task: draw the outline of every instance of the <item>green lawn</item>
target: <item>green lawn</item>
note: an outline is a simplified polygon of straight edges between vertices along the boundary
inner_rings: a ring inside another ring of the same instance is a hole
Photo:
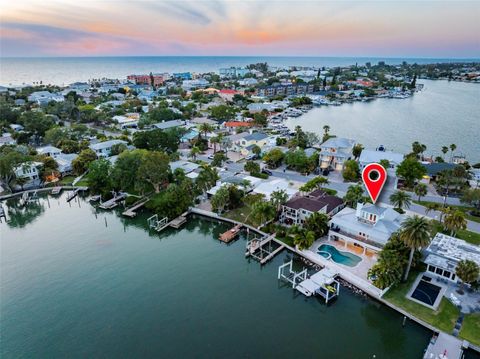
[[[406,283],[402,283],[391,289],[383,296],[384,299],[412,314],[416,317],[426,322],[447,333],[451,333],[453,329],[460,312],[452,303],[445,298],[442,299],[437,311],[428,308],[422,305],[407,299],[406,296],[419,272],[411,272],[409,278],[409,279]]]
[[[248,217],[251,211],[251,208],[245,205],[244,205],[240,207],[229,211],[222,214],[222,216],[236,221],[248,224],[252,226],[257,227],[261,224],[255,223],[249,218]]]
[[[480,245],[480,233],[478,233],[466,230],[460,230],[456,233],[455,237],[465,240],[465,241],[476,245]],[[445,231],[442,224],[440,222],[433,220],[434,227],[433,232],[433,236],[438,232],[444,233],[450,235],[449,231]]]
[[[64,176],[66,177],[62,177],[62,179],[56,184],[63,186],[70,186],[75,178],[75,176]]]
[[[85,175],[81,180],[76,183],[75,186],[80,187],[87,187],[88,185],[88,179]]]
[[[293,242],[293,237],[291,236],[282,237],[276,236],[277,239],[292,247],[295,247],[295,244]]]
[[[465,215],[468,220],[480,223],[480,217],[470,215],[468,212],[475,209],[474,207],[468,206],[467,206],[448,205],[448,207],[449,207],[460,210],[465,213]],[[434,203],[435,202],[423,201],[413,200],[412,202],[423,206]]]
[[[462,327],[459,334],[462,338],[467,340],[477,345],[480,345],[480,313],[473,313],[465,315]]]

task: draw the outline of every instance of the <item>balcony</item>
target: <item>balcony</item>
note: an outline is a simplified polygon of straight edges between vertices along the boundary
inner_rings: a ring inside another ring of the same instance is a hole
[[[349,232],[342,230],[338,228],[330,228],[331,231],[339,234],[346,237],[353,239],[357,241],[362,242],[371,246],[378,247],[382,248],[384,246],[379,243],[375,241],[370,240],[358,235],[349,233]]]

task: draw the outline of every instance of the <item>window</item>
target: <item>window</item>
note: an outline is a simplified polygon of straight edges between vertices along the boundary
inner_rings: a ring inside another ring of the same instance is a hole
[[[436,268],[436,269],[435,273],[441,275],[442,275],[443,271],[441,268]]]
[[[447,278],[450,278],[451,274],[451,272],[445,270],[443,273],[443,276]]]
[[[430,265],[429,265],[427,270],[430,272],[434,273],[435,271],[435,267]]]

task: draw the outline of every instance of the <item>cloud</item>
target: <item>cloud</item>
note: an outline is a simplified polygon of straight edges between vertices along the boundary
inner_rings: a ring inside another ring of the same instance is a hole
[[[73,2],[69,0],[44,0],[40,7],[36,0],[16,0],[5,2],[0,15],[0,37],[2,56],[87,55],[308,55],[316,56],[357,55],[361,56],[412,54],[419,56],[443,56],[480,57],[478,34],[480,30],[476,17],[480,8],[480,3],[450,2],[364,2],[260,1],[161,1],[93,0]]]
[[[154,9],[159,15],[163,15],[166,13],[171,16],[175,17],[177,19],[187,23],[193,23],[201,25],[207,25],[212,22],[211,18],[205,13],[200,10],[196,9],[194,3],[183,3],[179,1],[173,2],[168,1],[156,3],[158,2],[147,3],[147,5]]]
[[[2,36],[1,48],[3,54],[10,55],[15,55],[16,51],[24,55],[32,54],[34,50],[40,50],[40,55],[77,55],[108,54],[113,51],[124,50],[135,44],[132,40],[80,30],[61,28],[48,25],[7,22],[0,25]]]

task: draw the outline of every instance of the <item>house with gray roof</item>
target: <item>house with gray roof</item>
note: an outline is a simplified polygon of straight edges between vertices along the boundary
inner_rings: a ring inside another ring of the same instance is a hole
[[[258,146],[261,150],[268,142],[268,140],[269,136],[264,133],[260,132],[255,132],[250,134],[249,134],[244,137],[239,141],[240,151],[245,156],[249,155],[254,146]]]
[[[127,142],[122,140],[114,139],[116,140],[111,140],[92,144],[88,147],[91,149],[96,153],[98,157],[108,157],[111,155],[112,147],[116,145],[121,144],[127,145]]]
[[[52,93],[48,91],[38,91],[31,93],[27,98],[29,102],[33,102],[36,103],[40,105],[46,105],[52,101],[57,102],[63,102],[64,100],[64,96],[60,94],[56,93]]]
[[[355,141],[351,139],[334,137],[329,139],[317,147],[321,150],[320,151],[319,164],[322,169],[327,168],[331,168],[335,170],[342,171],[343,167],[345,161],[352,158],[352,151],[355,144]]]
[[[155,128],[164,130],[177,127],[183,126],[185,125],[185,121],[179,120],[173,120],[169,121],[166,121],[154,124],[151,126]]]
[[[36,149],[37,153],[41,155],[45,155],[50,157],[55,158],[61,154],[62,152],[60,149],[54,146],[49,145],[47,146],[41,147]]]
[[[405,216],[390,208],[381,207],[371,204],[358,203],[356,210],[346,207],[332,217],[329,224],[330,228],[327,239],[331,240],[343,242],[346,246],[350,244],[363,248],[365,254],[367,251],[374,252],[378,252],[387,242],[393,233],[399,230],[403,221],[405,220]]]
[[[469,260],[474,262],[480,266],[480,247],[463,240],[438,232],[432,240],[429,245],[423,252],[426,256],[424,261],[427,266],[427,272],[454,282],[458,282],[458,278],[455,273],[458,263],[463,260]]]
[[[201,166],[193,162],[183,160],[179,160],[170,163],[170,167],[172,172],[173,172],[177,169],[181,169],[183,170],[185,174],[187,174],[194,171],[200,167]]]
[[[359,160],[359,166],[362,171],[364,167],[371,163],[378,163],[382,160],[389,160],[389,166],[390,172],[395,171],[397,166],[402,162],[404,158],[403,154],[390,151],[383,151],[364,149],[361,153]]]

